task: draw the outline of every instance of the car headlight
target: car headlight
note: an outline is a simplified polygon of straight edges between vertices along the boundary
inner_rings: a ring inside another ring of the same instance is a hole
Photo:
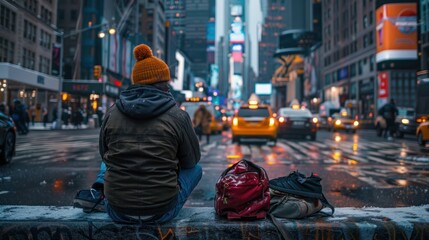
[[[313,123],[317,123],[318,121],[319,120],[315,117],[312,119]]]
[[[409,124],[409,120],[407,119],[402,119],[401,122],[403,124]]]
[[[358,121],[354,121],[353,125],[356,126],[360,125],[359,124],[359,122]]]
[[[335,125],[341,125],[341,120],[336,120],[335,123]]]

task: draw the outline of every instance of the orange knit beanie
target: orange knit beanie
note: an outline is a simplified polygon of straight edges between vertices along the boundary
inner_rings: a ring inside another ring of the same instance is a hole
[[[132,75],[132,84],[152,84],[160,82],[169,81],[170,79],[170,74],[168,66],[165,62],[158,58],[153,56],[151,48],[147,45],[141,44],[134,48],[134,55],[136,62],[133,68]]]

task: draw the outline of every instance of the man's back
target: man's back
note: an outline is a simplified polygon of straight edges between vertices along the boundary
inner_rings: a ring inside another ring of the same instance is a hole
[[[177,177],[180,166],[185,168],[192,167],[198,162],[200,156],[197,138],[186,135],[193,132],[190,120],[187,114],[176,106],[173,99],[157,101],[153,101],[155,94],[159,97],[162,91],[146,86],[138,86],[122,92],[117,104],[110,109],[106,116],[106,120],[102,128],[100,152],[108,168],[105,175],[105,193],[110,205],[123,213],[134,214],[153,214],[165,211],[175,204],[175,198],[178,192]],[[138,101],[132,97],[137,95],[146,101]]]

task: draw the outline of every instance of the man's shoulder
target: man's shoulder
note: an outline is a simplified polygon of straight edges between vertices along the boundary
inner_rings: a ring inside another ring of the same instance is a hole
[[[176,118],[179,117],[183,118],[189,115],[188,114],[186,111],[185,111],[181,109],[176,105],[172,107],[166,112],[169,116],[172,116]]]

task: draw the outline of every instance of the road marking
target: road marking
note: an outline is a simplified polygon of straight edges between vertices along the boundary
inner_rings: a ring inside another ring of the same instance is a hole
[[[298,159],[298,160],[302,159],[302,154],[301,154],[297,152],[291,147],[286,143],[282,141],[283,142],[278,142],[277,144],[283,148],[283,150],[284,148],[289,157],[293,158],[294,159]]]
[[[390,165],[396,165],[398,164],[395,160],[395,162],[388,161],[375,157],[371,156],[367,156],[368,159],[372,161],[385,164]]]

